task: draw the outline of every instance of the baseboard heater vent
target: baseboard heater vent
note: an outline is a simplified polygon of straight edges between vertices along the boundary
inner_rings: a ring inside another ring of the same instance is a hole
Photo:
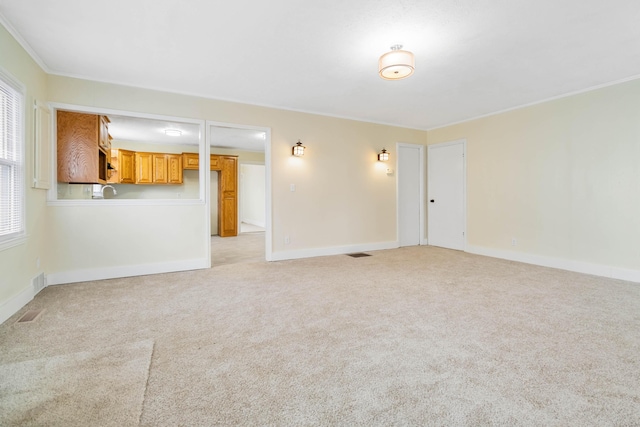
[[[29,310],[18,319],[17,323],[24,323],[35,322],[40,316],[44,311],[44,309],[39,309],[37,310]]]
[[[32,284],[34,292],[34,295],[38,294],[46,285],[46,281],[44,273],[41,273],[41,274],[37,276],[32,279]]]
[[[361,253],[356,253],[346,254],[349,256],[355,258],[366,257],[371,256],[370,254],[359,252]]]

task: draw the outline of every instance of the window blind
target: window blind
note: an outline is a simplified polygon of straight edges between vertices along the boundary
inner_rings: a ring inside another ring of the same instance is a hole
[[[0,243],[19,237],[24,234],[25,227],[24,220],[24,154],[23,125],[23,94],[21,88],[3,73],[0,73]]]

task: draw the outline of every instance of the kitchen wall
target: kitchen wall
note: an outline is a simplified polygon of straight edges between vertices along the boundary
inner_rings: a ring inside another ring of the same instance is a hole
[[[250,164],[241,164],[239,169],[240,181],[239,186],[240,190],[239,199],[239,208],[240,222],[243,222],[261,227],[265,227],[265,201],[266,197],[265,190],[265,169],[264,165]]]
[[[26,224],[27,238],[25,243],[0,251],[0,323],[33,298],[34,293],[30,280],[41,272],[48,271],[51,265],[46,256],[48,239],[46,224],[47,207],[45,191],[31,188],[33,175],[34,153],[33,149],[34,135],[33,130],[34,116],[32,107],[35,100],[47,101],[46,87],[47,81],[45,73],[41,69],[7,31],[0,24],[0,67],[26,87],[25,106],[25,134],[26,150],[25,154],[26,208]]]
[[[428,131],[428,143],[432,144],[464,138],[467,142],[467,207],[469,251],[602,275],[640,280],[640,116],[640,79],[472,121]],[[517,246],[510,245],[514,237]]]

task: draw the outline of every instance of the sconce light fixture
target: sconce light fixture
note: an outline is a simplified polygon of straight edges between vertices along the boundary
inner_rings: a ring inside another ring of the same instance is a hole
[[[385,148],[384,147],[378,155],[378,160],[381,161],[388,161],[389,157],[389,154]]]
[[[391,46],[391,50],[380,57],[379,62],[379,74],[383,79],[390,80],[397,80],[405,78],[413,74],[415,67],[415,61],[413,53],[408,51],[402,50],[402,45]]]
[[[292,148],[292,155],[297,156],[302,156],[304,155],[304,151],[306,147],[301,144],[300,139]]]

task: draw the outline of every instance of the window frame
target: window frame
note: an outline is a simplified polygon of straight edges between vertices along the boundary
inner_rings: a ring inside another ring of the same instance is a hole
[[[19,230],[4,235],[0,235],[0,251],[25,243],[27,238],[26,210],[26,126],[25,126],[27,113],[26,88],[23,84],[4,68],[0,67],[0,79],[2,83],[17,92],[20,103],[16,111],[19,115],[17,123],[19,133],[17,142],[20,147],[20,153],[17,160],[13,161],[5,159],[0,159],[0,163],[16,168],[15,178],[19,180],[17,187],[19,192],[13,200],[19,203],[18,211],[20,226]]]

